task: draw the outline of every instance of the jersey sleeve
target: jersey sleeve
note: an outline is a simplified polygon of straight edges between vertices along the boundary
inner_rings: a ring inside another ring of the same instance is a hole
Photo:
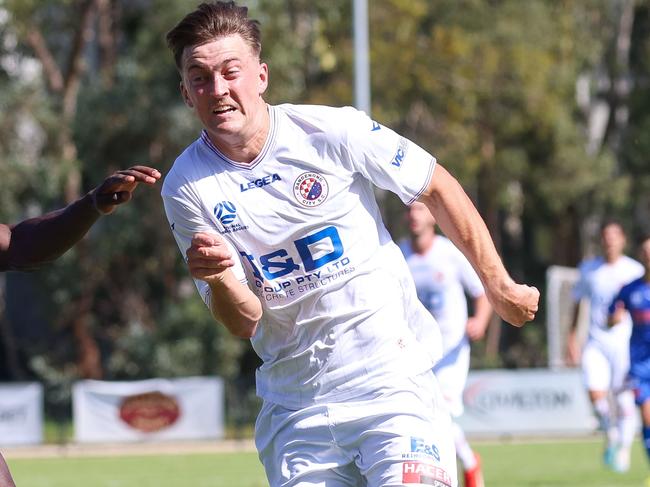
[[[411,204],[421,195],[428,186],[436,165],[436,159],[422,148],[388,128],[372,120],[363,112],[347,106],[344,118],[345,130],[343,151],[353,171],[359,173],[378,187],[396,193],[405,204]]]
[[[583,262],[579,267],[579,275],[578,279],[573,287],[572,292],[572,297],[575,303],[579,302],[583,298],[589,297],[588,269],[589,266],[587,262]]]
[[[204,216],[199,206],[195,204],[189,199],[182,196],[163,193],[163,201],[166,215],[174,237],[184,260],[187,261],[186,252],[191,245],[192,236],[198,232],[218,233],[216,229]],[[233,257],[235,264],[231,269],[237,279],[243,283],[248,283],[241,262],[238,257],[239,253],[228,239],[222,237]],[[193,279],[199,293],[206,305],[210,308],[211,302],[211,294],[209,285],[204,280]]]

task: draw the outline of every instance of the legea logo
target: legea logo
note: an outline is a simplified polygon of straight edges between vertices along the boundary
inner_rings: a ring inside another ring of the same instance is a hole
[[[227,225],[232,223],[237,217],[236,212],[237,211],[235,206],[232,202],[228,201],[222,201],[217,204],[214,209],[214,215],[223,225]]]

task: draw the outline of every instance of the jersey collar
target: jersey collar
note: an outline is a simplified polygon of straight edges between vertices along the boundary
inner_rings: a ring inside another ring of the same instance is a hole
[[[266,156],[271,150],[275,143],[275,137],[277,129],[276,111],[274,107],[270,105],[267,105],[269,112],[269,132],[263,148],[254,160],[249,163],[245,163],[232,160],[223,154],[211,141],[206,130],[202,130],[200,139],[204,145],[220,159],[227,164],[235,167],[239,169],[245,169],[252,170],[263,161]]]

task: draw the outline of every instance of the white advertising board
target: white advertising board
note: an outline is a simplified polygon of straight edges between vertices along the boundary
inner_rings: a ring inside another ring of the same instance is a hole
[[[224,436],[224,387],[222,378],[193,377],[174,379],[155,379],[131,382],[81,381],[73,386],[73,419],[76,442],[121,442],[175,440],[218,439]]]
[[[593,415],[587,394],[582,384],[580,371],[575,369],[554,371],[547,369],[528,369],[524,370],[491,370],[470,372],[464,395],[465,411],[458,421],[468,435],[572,435],[593,433],[597,425],[597,421]]]
[[[0,446],[25,445],[42,443],[43,438],[43,386],[39,383],[5,383],[0,385]]]

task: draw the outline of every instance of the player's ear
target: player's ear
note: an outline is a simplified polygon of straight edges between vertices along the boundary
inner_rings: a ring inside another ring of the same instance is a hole
[[[182,98],[185,103],[189,108],[193,108],[194,106],[190,98],[186,88],[184,84],[183,80],[181,80],[179,85]]]
[[[265,92],[268,86],[268,67],[266,63],[260,63],[259,81],[258,88],[258,94],[261,95]]]

